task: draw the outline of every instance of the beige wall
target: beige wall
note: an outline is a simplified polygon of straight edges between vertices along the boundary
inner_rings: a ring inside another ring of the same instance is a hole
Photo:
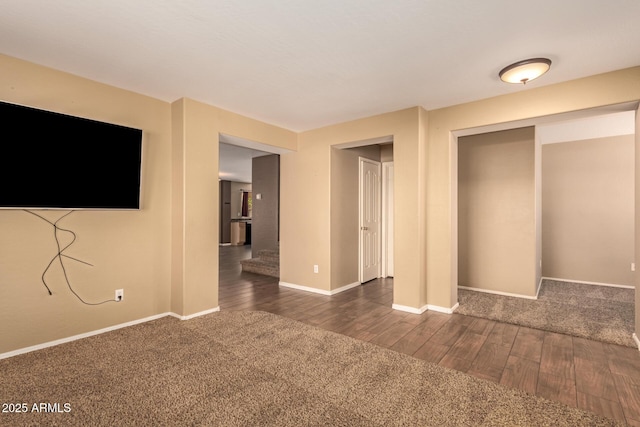
[[[180,136],[174,135],[175,151],[179,158],[174,161],[182,163],[172,176],[172,185],[182,187],[181,191],[172,198],[173,209],[172,226],[182,231],[182,236],[177,236],[172,242],[172,250],[174,277],[171,311],[181,316],[187,316],[217,307],[218,303],[217,281],[218,267],[218,246],[219,196],[218,173],[218,135],[211,109],[206,105],[187,99],[183,99],[173,104],[173,120],[181,124],[182,132]]]
[[[636,269],[634,276],[635,285],[636,289],[640,289],[640,256],[639,258],[640,252],[640,109],[637,109],[635,117],[635,156],[635,186],[634,190],[635,194],[635,213],[634,249]],[[640,292],[635,291],[635,305],[636,309],[635,314],[635,333],[636,337],[640,332]]]
[[[457,145],[454,133],[467,129],[499,124],[507,126],[512,122],[634,101],[640,99],[640,67],[626,69],[544,87],[514,88],[514,93],[428,112],[428,155],[426,187],[427,203],[426,222],[427,248],[425,262],[427,266],[427,290],[429,303],[439,306],[452,306],[457,299],[456,289],[457,251],[455,204],[455,174],[457,165],[455,153]]]
[[[171,221],[170,225],[171,237],[170,255],[171,259],[171,309],[177,313],[184,305],[183,287],[184,283],[184,260],[182,249],[184,242],[185,225],[183,219],[184,211],[184,180],[185,158],[184,154],[185,138],[185,126],[182,112],[185,100],[180,100],[172,103],[171,128],[172,135],[171,150],[171,168],[169,172],[171,177]],[[219,187],[217,195],[219,198]]]
[[[393,144],[384,144],[380,146],[380,161],[383,162],[392,162],[393,160]]]
[[[57,251],[52,226],[26,212],[18,210],[0,210],[0,353],[59,339],[166,312],[170,309],[170,209],[171,157],[171,109],[168,103],[4,56],[0,56],[0,100],[142,129],[144,133],[142,211],[78,211],[65,218],[59,225],[74,231],[78,239],[64,254],[92,263],[94,267],[64,259],[72,288],[87,302],[99,302],[113,299],[115,289],[124,289],[124,301],[120,303],[110,302],[95,306],[84,305],[72,293],[65,282],[59,264],[55,263],[46,279],[54,295],[49,296],[41,281],[41,275]],[[65,211],[38,211],[51,220],[58,219]]]
[[[534,261],[535,280],[536,286],[536,295],[538,294],[542,281],[542,147],[537,134],[536,133],[535,146],[535,185],[535,196],[535,249],[536,251]]]
[[[534,127],[522,128],[463,137],[458,139],[458,261],[459,271],[458,282],[461,286],[528,296],[535,296],[537,288],[536,273],[534,268],[536,253]]]
[[[218,307],[218,246],[219,196],[218,173],[219,133],[230,135],[293,151],[297,145],[295,133],[189,99],[182,99],[173,103],[173,121],[175,127],[180,127],[181,132],[174,131],[174,172],[171,183],[177,190],[172,199],[172,222],[174,239],[172,243],[172,289],[172,311],[182,316],[189,316]]]
[[[634,135],[628,135],[542,145],[543,275],[547,277],[609,284],[634,285],[634,278],[630,266],[634,258]]]
[[[420,129],[423,112],[419,107],[399,111],[301,133],[299,137],[298,152],[281,155],[281,281],[329,292],[332,288],[332,268],[348,272],[348,259],[332,258],[331,229],[342,227],[337,217],[332,221],[329,207],[332,201],[331,188],[331,148],[342,144],[393,135],[396,186],[395,213],[396,222],[395,239],[404,243],[396,246],[395,255],[394,303],[413,308],[419,308],[426,304],[426,297],[423,267],[424,223],[424,197],[422,176],[426,159],[425,145]],[[313,274],[313,265],[319,265],[319,273]]]

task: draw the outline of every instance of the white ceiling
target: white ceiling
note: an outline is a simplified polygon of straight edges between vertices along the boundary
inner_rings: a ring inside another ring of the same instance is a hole
[[[98,1],[76,0],[2,0],[0,18],[0,52],[171,102],[184,96],[293,130],[300,131],[418,105],[432,109],[532,88],[604,72],[640,65],[640,0],[539,0],[533,3],[519,0],[185,0],[120,0]],[[497,77],[499,70],[514,61],[541,55],[554,61],[549,73],[525,86],[504,84]]]
[[[170,102],[185,96],[295,131],[301,131],[414,106],[434,109],[614,70],[640,65],[640,0],[539,0],[533,3],[520,0],[194,0],[112,0],[106,1],[68,0],[2,0],[0,11],[0,52]],[[264,153],[247,141],[222,141],[248,148],[221,147],[221,177],[235,181],[250,182],[250,157]],[[497,76],[501,68],[515,61],[542,56],[553,60],[550,72],[525,86],[502,83]]]

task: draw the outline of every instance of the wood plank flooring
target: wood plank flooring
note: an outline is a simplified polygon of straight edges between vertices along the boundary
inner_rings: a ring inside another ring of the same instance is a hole
[[[608,417],[632,426],[640,426],[640,352],[636,349],[456,314],[450,315],[429,311],[419,315],[392,310],[393,279],[379,279],[333,296],[326,296],[277,286],[278,279],[240,271],[239,259],[250,258],[250,246],[229,246],[220,248],[219,304],[222,310],[259,310],[273,313],[381,346],[484,379]]]

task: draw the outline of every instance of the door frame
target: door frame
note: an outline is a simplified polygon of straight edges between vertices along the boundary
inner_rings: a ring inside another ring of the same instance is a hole
[[[381,197],[382,193],[381,186],[382,179],[381,174],[382,169],[381,162],[369,159],[359,156],[359,172],[358,177],[359,181],[358,192],[358,204],[359,208],[358,219],[359,230],[358,245],[358,279],[360,283],[364,283],[374,278],[364,278],[364,253],[364,227],[363,223],[364,213],[364,164],[367,163],[377,166],[378,172],[377,195],[376,199],[377,206],[375,207],[378,215],[377,228],[375,232],[376,237],[375,248],[377,255],[377,267],[376,278],[381,277],[381,222]]]
[[[381,240],[381,277],[393,277],[394,273],[394,180],[394,165],[393,161],[384,161],[382,164],[382,209],[381,221],[382,227]]]

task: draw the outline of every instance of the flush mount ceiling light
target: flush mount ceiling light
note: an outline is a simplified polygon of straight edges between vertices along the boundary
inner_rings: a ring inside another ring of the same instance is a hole
[[[540,76],[548,71],[551,64],[551,60],[544,58],[533,58],[514,63],[502,69],[499,74],[502,81],[509,83],[520,83],[524,84]]]

